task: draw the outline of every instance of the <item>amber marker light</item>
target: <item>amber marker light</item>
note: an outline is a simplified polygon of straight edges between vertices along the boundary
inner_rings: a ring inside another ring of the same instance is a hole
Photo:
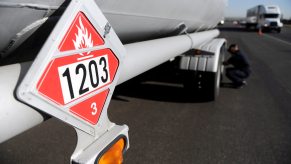
[[[124,138],[121,138],[116,142],[103,154],[99,160],[98,164],[122,164],[123,160],[123,154],[125,146],[125,142]]]
[[[194,53],[194,55],[201,55],[202,54],[201,50],[195,50]]]

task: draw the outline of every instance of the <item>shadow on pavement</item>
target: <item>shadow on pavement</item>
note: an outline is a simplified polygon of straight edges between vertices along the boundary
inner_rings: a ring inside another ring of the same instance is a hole
[[[235,89],[235,85],[234,87],[233,83],[229,82],[222,82],[220,86],[222,88],[231,88]]]
[[[183,74],[181,74],[177,68],[175,68],[174,63],[168,62],[157,67],[149,71],[126,82],[116,87],[113,97],[116,100],[128,102],[129,100],[121,96],[138,98],[152,100],[156,101],[175,102],[179,102],[183,103],[187,102],[192,103],[207,102],[204,97],[206,96],[199,94],[190,91],[185,89],[183,85]]]

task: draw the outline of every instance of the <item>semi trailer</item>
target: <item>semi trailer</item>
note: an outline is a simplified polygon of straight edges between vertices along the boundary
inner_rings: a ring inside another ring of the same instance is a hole
[[[4,142],[13,137],[53,117],[57,118],[75,128],[78,139],[75,151],[71,157],[71,163],[122,163],[123,155],[129,147],[128,126],[124,125],[117,125],[109,120],[107,113],[107,109],[116,86],[163,63],[173,59],[178,61],[178,68],[185,72],[185,87],[190,88],[192,93],[206,93],[207,100],[215,100],[219,93],[220,84],[223,67],[221,63],[224,59],[226,43],[225,38],[217,38],[220,32],[215,28],[219,21],[223,19],[226,0],[209,0],[205,1],[191,0],[178,1],[174,0],[149,0],[145,1],[129,0],[120,1],[116,0],[73,0],[69,1],[59,0],[50,1],[38,0],[10,0],[0,2],[0,54],[1,58],[0,65],[0,143]]]
[[[252,28],[252,27],[257,29],[261,28],[261,29],[266,31],[269,30],[274,30],[278,32],[279,34],[281,31],[282,26],[283,28],[283,24],[281,21],[282,14],[280,9],[279,6],[273,5],[268,5],[270,6],[264,5],[260,5],[256,6],[247,10],[246,18],[247,16],[246,27],[247,29]]]

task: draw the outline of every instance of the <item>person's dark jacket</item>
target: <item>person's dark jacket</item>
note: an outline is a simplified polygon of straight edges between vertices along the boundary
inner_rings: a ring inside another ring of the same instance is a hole
[[[250,74],[250,65],[245,55],[239,51],[237,51],[227,60],[227,64],[229,64],[233,65],[234,68],[242,71],[248,74]]]

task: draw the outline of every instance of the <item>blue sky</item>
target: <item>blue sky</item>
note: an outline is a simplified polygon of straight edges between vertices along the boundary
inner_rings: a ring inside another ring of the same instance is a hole
[[[246,10],[259,4],[270,5],[278,5],[281,9],[282,12],[285,19],[291,19],[291,0],[228,0],[228,4],[225,15],[227,17],[245,17],[246,13]]]

